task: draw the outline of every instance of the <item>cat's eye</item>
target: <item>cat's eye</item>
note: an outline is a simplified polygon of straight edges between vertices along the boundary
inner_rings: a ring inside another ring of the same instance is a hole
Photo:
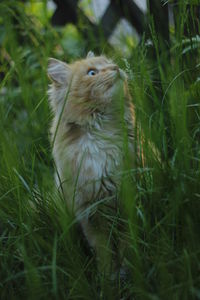
[[[99,72],[95,69],[89,69],[87,73],[89,76],[93,76],[97,74]]]

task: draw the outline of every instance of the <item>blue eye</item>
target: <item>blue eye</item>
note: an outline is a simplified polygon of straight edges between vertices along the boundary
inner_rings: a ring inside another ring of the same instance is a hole
[[[93,76],[97,74],[99,72],[95,69],[92,69],[88,70],[87,74],[90,76]]]

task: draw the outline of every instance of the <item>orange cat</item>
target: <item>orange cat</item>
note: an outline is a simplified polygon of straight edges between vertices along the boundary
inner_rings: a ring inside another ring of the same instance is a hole
[[[68,64],[52,58],[49,59],[48,74],[52,82],[49,91],[49,97],[54,116],[51,128],[51,134],[53,146],[53,155],[57,171],[56,180],[57,186],[61,188],[69,208],[76,216],[90,245],[96,250],[99,267],[103,272],[110,272],[113,249],[111,233],[112,219],[105,217],[105,213],[116,214],[117,206],[117,193],[120,183],[120,173],[123,167],[123,158],[126,148],[124,144],[126,132],[128,133],[128,148],[133,154],[133,110],[130,101],[125,73],[115,64],[104,56],[95,57],[93,53],[89,52],[86,59],[77,61],[72,64]]]

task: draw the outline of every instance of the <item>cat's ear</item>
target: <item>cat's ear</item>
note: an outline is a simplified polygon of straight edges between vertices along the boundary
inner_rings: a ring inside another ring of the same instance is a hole
[[[48,61],[48,67],[47,72],[50,79],[55,83],[59,85],[65,84],[68,82],[71,75],[71,70],[69,66],[65,63],[59,60],[53,58],[49,58]]]
[[[95,56],[93,52],[91,51],[89,51],[86,57],[87,58],[91,58]]]

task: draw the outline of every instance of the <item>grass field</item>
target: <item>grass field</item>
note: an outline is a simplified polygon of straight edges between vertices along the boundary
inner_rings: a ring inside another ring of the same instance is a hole
[[[71,61],[86,54],[88,50],[86,43],[74,27],[69,26],[63,30],[52,28],[49,22],[49,13],[44,2],[39,13],[32,8],[26,8],[20,1],[1,1],[0,6],[0,158],[0,299],[101,299],[112,299],[107,288],[100,290],[99,277],[96,266],[94,253],[88,246],[74,218],[68,212],[63,198],[54,194],[54,169],[48,131],[52,116],[49,108],[46,94],[48,83],[46,71],[48,57]],[[128,244],[126,258],[130,271],[128,281],[119,289],[125,289],[125,299],[178,300],[200,299],[200,74],[200,37],[196,35],[185,37],[183,32],[187,22],[186,7],[183,3],[177,16],[178,29],[171,28],[171,46],[168,55],[160,51],[156,33],[151,26],[152,40],[156,51],[155,55],[150,55],[149,47],[143,41],[136,47],[130,48],[130,56],[124,60],[122,54],[117,49],[114,54],[121,66],[129,73],[130,81],[129,85],[136,111],[136,120],[142,134],[137,143],[143,145],[145,160],[145,165],[138,164],[130,177],[124,177],[122,195],[125,211],[123,222],[126,224],[126,237]],[[113,51],[108,49],[107,56],[113,56]],[[101,52],[106,46],[102,43]],[[197,33],[200,28],[198,23]],[[141,133],[138,128],[139,138]]]

